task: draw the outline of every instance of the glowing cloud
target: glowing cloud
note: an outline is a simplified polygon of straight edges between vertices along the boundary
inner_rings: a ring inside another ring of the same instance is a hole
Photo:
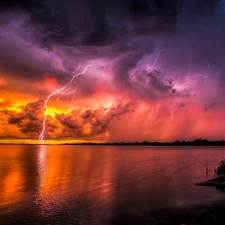
[[[45,107],[44,116],[44,120],[42,126],[42,131],[40,135],[39,136],[39,143],[44,144],[44,140],[45,128],[47,118],[48,108],[48,102],[51,97],[55,95],[59,95],[60,98],[62,95],[66,95],[74,93],[76,90],[77,89],[71,90],[71,85],[76,77],[85,73],[86,71],[92,64],[89,65],[88,64],[82,72],[73,74],[71,79],[66,85],[61,88],[54,91],[47,97],[44,103]]]

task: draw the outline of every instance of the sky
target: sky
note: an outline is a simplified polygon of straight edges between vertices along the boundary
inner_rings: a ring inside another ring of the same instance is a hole
[[[85,0],[67,0],[63,1],[43,0],[10,0],[0,2],[0,141],[18,142],[29,141],[38,144],[40,137],[46,142],[122,142],[193,140],[199,138],[206,138],[210,140],[218,140],[225,139],[225,39],[225,0],[219,0]]]

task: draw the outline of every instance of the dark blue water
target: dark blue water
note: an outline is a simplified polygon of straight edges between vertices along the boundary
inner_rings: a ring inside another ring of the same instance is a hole
[[[215,177],[214,169],[225,156],[225,147],[166,147],[112,146],[66,146],[0,145],[0,224],[89,224],[93,225],[108,224],[118,224],[122,215],[150,215],[156,211],[160,212],[169,209],[178,209],[216,202],[225,199],[225,194],[213,188],[196,186],[193,184]]]

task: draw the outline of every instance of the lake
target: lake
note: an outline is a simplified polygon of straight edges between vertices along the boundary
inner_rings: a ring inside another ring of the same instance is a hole
[[[170,209],[177,210],[198,205],[214,203],[225,199],[224,193],[211,187],[194,186],[196,182],[200,182],[215,177],[214,170],[225,157],[225,147],[178,147],[126,146],[50,145],[0,145],[0,223],[5,225],[10,224],[85,224],[92,225],[119,224],[127,216],[146,214],[150,216],[155,212],[163,212]]]

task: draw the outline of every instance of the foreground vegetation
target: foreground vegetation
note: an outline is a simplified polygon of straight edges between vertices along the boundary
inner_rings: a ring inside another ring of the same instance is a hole
[[[215,170],[215,173],[218,175],[225,175],[225,160],[222,160],[220,163],[219,167]]]

